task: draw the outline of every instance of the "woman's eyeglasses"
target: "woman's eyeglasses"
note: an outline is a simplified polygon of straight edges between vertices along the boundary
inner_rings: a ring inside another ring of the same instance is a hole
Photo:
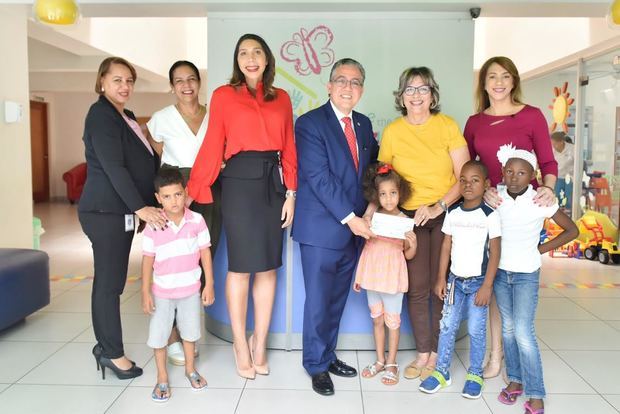
[[[430,93],[432,89],[429,85],[423,85],[418,87],[410,86],[406,87],[404,91],[404,95],[411,96],[415,94],[416,92],[420,94],[421,95],[426,95]]]

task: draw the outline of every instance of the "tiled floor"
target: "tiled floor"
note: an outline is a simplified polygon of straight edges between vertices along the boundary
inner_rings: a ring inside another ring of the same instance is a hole
[[[93,274],[90,246],[77,224],[76,208],[65,203],[37,204],[34,211],[42,220],[47,233],[42,236],[42,248],[50,254],[52,279],[69,275],[74,277],[51,281],[52,304],[28,318],[26,322],[0,333],[0,413],[142,413],[161,412],[206,413],[363,413],[400,412],[410,408],[412,412],[453,413],[522,413],[521,404],[511,407],[501,405],[495,398],[504,382],[499,378],[487,381],[482,399],[473,401],[462,398],[460,392],[468,359],[468,339],[459,341],[452,368],[454,385],[431,397],[417,391],[418,381],[401,380],[395,387],[384,387],[377,378],[371,380],[335,378],[336,396],[322,398],[311,390],[310,381],[301,366],[301,352],[269,351],[272,375],[247,382],[236,375],[230,345],[207,333],[203,334],[197,368],[209,380],[209,389],[199,393],[192,393],[180,367],[170,367],[170,381],[174,397],[167,403],[159,406],[149,399],[155,379],[155,368],[151,350],[145,345],[148,318],[140,310],[139,281],[129,281],[122,299],[122,314],[127,354],[144,368],[144,375],[131,381],[120,381],[110,374],[104,382],[96,370],[90,351],[94,342],[90,318],[90,280],[74,278]],[[620,287],[604,283],[620,283],[619,267],[584,261],[544,258],[543,283],[550,287],[542,288],[537,324],[548,394],[547,413],[576,413],[603,414],[620,412],[620,383],[617,379],[620,362]],[[360,368],[374,359],[373,353],[365,351],[339,353],[339,357]],[[140,262],[139,237],[131,257],[129,276],[138,276]],[[414,351],[399,352],[399,361],[403,366],[414,357]]]

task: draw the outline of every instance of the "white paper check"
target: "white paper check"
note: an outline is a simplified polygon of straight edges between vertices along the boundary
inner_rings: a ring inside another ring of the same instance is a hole
[[[405,239],[405,233],[408,231],[413,230],[415,222],[412,218],[401,217],[382,213],[374,213],[371,222],[371,230],[377,235],[392,238]]]

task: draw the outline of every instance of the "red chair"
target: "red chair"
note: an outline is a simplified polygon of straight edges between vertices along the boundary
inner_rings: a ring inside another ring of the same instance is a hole
[[[71,204],[73,204],[78,201],[81,195],[86,179],[87,170],[86,163],[81,163],[64,173],[62,177],[67,185],[67,197]]]

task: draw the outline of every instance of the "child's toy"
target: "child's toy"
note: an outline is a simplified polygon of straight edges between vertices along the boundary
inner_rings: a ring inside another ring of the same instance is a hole
[[[618,249],[618,228],[614,224],[609,217],[601,213],[587,210],[583,216],[576,222],[580,230],[580,234],[577,240],[579,242],[584,255],[587,259],[592,260],[598,259],[603,264],[608,264],[610,259],[616,264],[620,263],[620,252]]]
[[[620,264],[620,251],[618,247],[618,228],[607,215],[587,209],[583,216],[576,221],[580,233],[577,239],[567,244],[549,252],[550,256],[556,258],[581,258],[582,256],[590,260],[594,260],[598,259],[600,263],[605,264],[611,261],[616,264]],[[551,220],[547,220],[545,224],[544,231],[541,237],[541,242],[554,238],[562,229]]]

